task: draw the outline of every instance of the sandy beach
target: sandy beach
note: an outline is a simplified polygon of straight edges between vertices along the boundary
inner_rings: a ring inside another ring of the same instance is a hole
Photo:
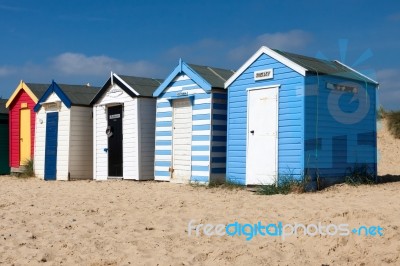
[[[36,179],[19,179],[12,177],[0,177],[0,185],[0,262],[9,265],[43,264],[50,265],[161,265],[257,265],[378,265],[387,264],[398,265],[400,261],[400,218],[399,197],[400,183],[390,183],[371,186],[351,187],[347,185],[339,185],[317,193],[268,196],[257,195],[250,191],[197,187],[167,183],[114,181],[108,182],[83,181],[63,182],[46,182]],[[320,222],[326,224],[347,224],[351,227],[366,226],[381,226],[384,230],[384,236],[368,236],[351,234],[347,236],[292,236],[285,239],[269,236],[256,236],[250,241],[246,241],[244,236],[222,236],[188,235],[188,222],[193,219],[195,223],[226,224],[237,221],[243,223],[274,222],[314,224]]]
[[[400,181],[369,186],[365,185],[354,187],[345,184],[337,185],[315,193],[263,196],[245,189],[212,188],[156,182],[113,181],[99,182],[93,181],[47,182],[34,178],[25,179],[2,175],[0,179],[0,264],[9,265],[45,264],[50,265],[227,265],[400,265],[400,259]],[[245,236],[207,236],[199,230],[200,235],[196,237],[196,224],[230,224],[236,222],[240,223],[285,224],[293,225],[297,223],[331,225],[347,224],[349,228],[382,228],[383,235],[372,235],[363,231],[346,235],[319,235],[313,236],[301,234],[288,236],[284,239],[280,236],[256,235],[248,242]],[[384,123],[378,137],[380,153],[380,174],[399,175],[399,140],[390,137]]]

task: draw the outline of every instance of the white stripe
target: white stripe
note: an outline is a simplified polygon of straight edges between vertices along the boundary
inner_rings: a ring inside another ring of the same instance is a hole
[[[211,98],[207,98],[205,99],[196,99],[194,100],[194,104],[204,104],[211,103]]]
[[[197,166],[209,166],[209,161],[192,161],[192,165]]]
[[[170,87],[166,90],[164,91],[167,92],[172,92],[181,91],[182,90],[182,86],[172,86],[174,87]]]
[[[188,95],[201,94],[206,94],[206,93],[203,89],[199,88],[195,89],[191,89],[188,93],[190,94]]]
[[[155,161],[171,161],[171,157],[173,156],[169,155],[155,155]]]
[[[155,121],[160,122],[167,122],[172,121],[172,117],[159,117],[155,119],[157,120]]]
[[[209,172],[207,171],[192,171],[192,176],[204,176],[208,177],[209,176]]]
[[[162,181],[170,181],[170,177],[168,176],[155,176],[155,180]]]
[[[164,145],[166,146],[161,145],[157,145],[156,147],[155,145],[155,149],[156,151],[161,150],[172,150],[172,146],[170,145]]]
[[[172,112],[172,107],[160,107],[162,108],[157,108],[157,113],[170,112]]]
[[[158,98],[157,101],[157,103],[164,103],[169,102],[168,99],[164,98]]]
[[[186,80],[190,79],[190,77],[186,75],[181,75],[176,77],[172,80],[175,81],[179,81]]]
[[[192,146],[208,146],[210,145],[210,141],[192,141]]]
[[[172,127],[162,127],[158,126],[156,129],[156,132],[165,131],[172,131]]]
[[[192,156],[209,156],[210,154],[210,152],[208,151],[192,151]]]
[[[195,125],[209,125],[211,124],[210,121],[211,120],[193,120],[192,124]]]
[[[192,113],[194,115],[206,114],[210,114],[211,112],[210,108],[206,108],[208,109],[193,110]]]
[[[155,171],[169,172],[167,171],[169,171],[169,167],[167,166],[156,166],[154,167]]]
[[[198,131],[194,131],[193,130],[192,135],[210,135],[210,130],[196,130]]]
[[[157,141],[167,140],[172,141],[172,136],[156,136],[155,139]]]

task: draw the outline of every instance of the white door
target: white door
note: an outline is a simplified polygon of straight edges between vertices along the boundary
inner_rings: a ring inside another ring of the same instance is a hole
[[[269,184],[275,183],[277,176],[277,143],[278,121],[278,114],[277,116],[278,106],[277,98],[278,94],[278,87],[274,87],[272,88],[250,90],[248,96],[248,120],[247,143],[246,177],[246,184],[254,185]]]
[[[189,182],[191,175],[191,150],[192,128],[192,107],[189,98],[173,100],[173,143],[172,152],[173,168],[172,177],[171,181],[180,183]]]

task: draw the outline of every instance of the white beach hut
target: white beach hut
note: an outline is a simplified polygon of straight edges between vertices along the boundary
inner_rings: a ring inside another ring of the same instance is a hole
[[[154,159],[156,99],[151,96],[156,88],[161,84],[162,80],[147,78],[119,75],[112,73],[110,77],[103,87],[92,101],[94,118],[93,123],[94,142],[93,147],[94,159],[93,163],[95,180],[104,180],[116,178],[139,180],[145,180],[154,179]]]
[[[50,86],[39,100],[34,109],[36,113],[34,168],[36,176],[48,180],[93,179],[92,162],[92,109],[90,105],[91,100],[98,92],[99,88],[82,85],[72,85],[58,84],[53,81]]]

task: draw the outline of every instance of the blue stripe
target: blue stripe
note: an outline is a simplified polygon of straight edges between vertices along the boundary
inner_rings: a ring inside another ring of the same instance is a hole
[[[209,182],[209,178],[206,176],[192,176],[191,179],[191,181],[200,182]]]
[[[206,103],[202,104],[196,104],[191,108],[194,110],[210,109],[211,108],[211,104],[209,103]]]
[[[210,94],[207,94],[205,91],[204,93],[196,94],[195,95],[195,99],[206,99],[210,98]]]
[[[173,154],[171,152],[171,150],[155,150],[155,155],[169,155]]]
[[[172,141],[168,140],[164,140],[160,141],[156,141],[155,144],[156,146],[160,145],[158,146],[167,146],[172,145]]]
[[[193,141],[208,141],[210,140],[210,136],[208,135],[193,135],[192,138]]]
[[[211,126],[209,125],[194,125],[192,128],[193,131],[204,130],[210,130]]]
[[[218,120],[225,120],[226,122],[227,118],[227,115],[219,114],[213,114],[213,119]]]
[[[192,81],[194,80],[188,79],[186,80],[182,80],[170,82],[166,89],[167,91],[170,88],[175,87],[187,85],[192,85],[190,84],[196,85],[197,88],[199,86],[197,85]]]
[[[156,131],[156,136],[172,136],[172,132],[170,131]]]
[[[212,126],[213,130],[220,131],[225,131],[227,130],[227,126],[225,125],[214,125]]]
[[[161,122],[156,122],[156,127],[172,127],[172,121],[163,121]]]
[[[171,166],[171,162],[169,161],[155,161],[155,166],[164,166],[169,167]]]
[[[192,161],[209,161],[209,156],[192,156]]]
[[[192,147],[192,151],[209,151],[209,146],[201,145],[193,145]]]
[[[192,171],[209,171],[209,167],[207,166],[200,166],[192,165]]]
[[[155,171],[155,176],[170,176],[170,173],[167,171]]]
[[[225,142],[227,138],[226,136],[213,136],[212,139],[212,141],[218,141]]]
[[[223,157],[212,157],[212,163],[224,163],[226,162],[226,158],[225,156]]]
[[[213,107],[214,109],[221,110],[226,110],[227,108],[227,104],[215,103],[214,102]]]
[[[158,111],[156,115],[156,117],[160,118],[163,117],[172,117],[172,113],[171,111],[165,112],[160,112]]]
[[[210,114],[201,114],[197,115],[193,115],[192,117],[192,120],[210,120]]]
[[[171,107],[171,105],[169,101],[165,102],[158,102],[157,104],[157,108],[167,107]]]
[[[213,93],[213,98],[218,99],[227,99],[227,94],[215,93]]]
[[[226,147],[224,146],[213,146],[212,148],[212,152],[226,152]]]
[[[212,173],[218,174],[217,173],[219,174],[220,173],[226,173],[226,168],[212,168],[211,170],[211,174]]]

